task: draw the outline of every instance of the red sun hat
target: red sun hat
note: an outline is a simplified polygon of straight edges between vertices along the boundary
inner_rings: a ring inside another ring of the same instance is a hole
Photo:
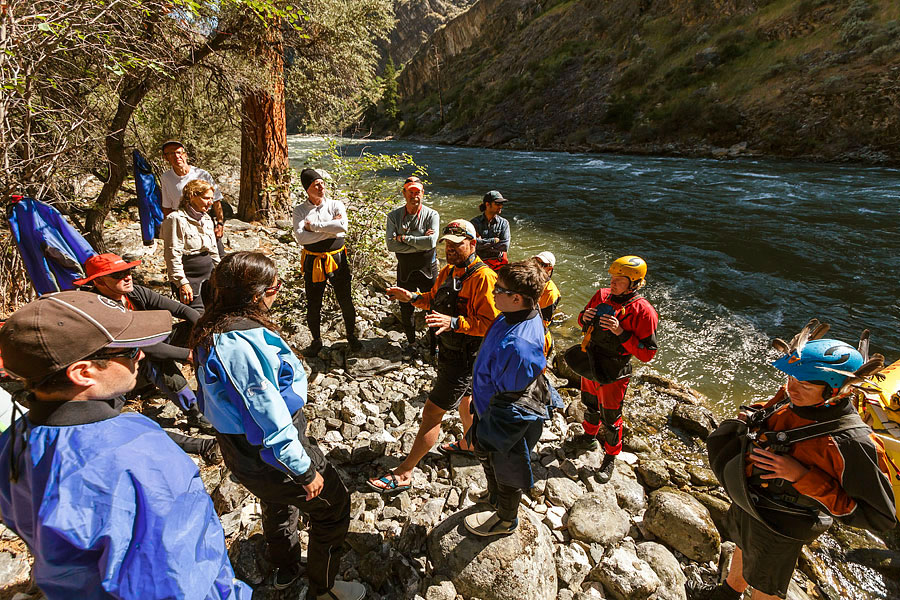
[[[140,265],[141,261],[126,262],[123,258],[118,255],[111,253],[105,253],[92,256],[85,262],[84,266],[86,277],[82,279],[74,280],[73,285],[83,285],[99,277],[133,268]]]

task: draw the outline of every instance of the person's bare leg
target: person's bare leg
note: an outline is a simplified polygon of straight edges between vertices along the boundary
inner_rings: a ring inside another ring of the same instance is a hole
[[[473,416],[471,412],[471,396],[463,396],[459,405],[459,412],[464,431],[462,437],[459,442],[459,447],[464,450],[470,450],[472,449],[466,440],[466,434],[471,427],[473,422]]]
[[[442,418],[446,411],[440,408],[428,399],[425,404],[422,415],[422,420],[409,455],[392,471],[398,485],[408,485],[411,481],[411,475],[413,470],[419,462],[435,444],[439,435]]]
[[[728,574],[726,580],[727,584],[733,589],[742,593],[750,586],[744,579],[742,575],[743,566],[742,561],[742,553],[740,548],[735,548],[731,561]],[[754,598],[757,591],[753,590]]]

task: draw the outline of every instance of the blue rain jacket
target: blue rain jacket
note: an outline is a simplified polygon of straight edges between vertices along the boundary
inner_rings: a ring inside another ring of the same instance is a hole
[[[74,289],[73,281],[83,277],[82,265],[96,252],[88,243],[62,216],[54,207],[30,198],[26,197],[11,204],[7,209],[10,228],[34,288],[39,295],[52,292]]]
[[[530,462],[530,453],[540,438],[544,420],[549,419],[549,407],[543,407],[541,416],[508,401],[508,397],[498,401],[505,393],[522,391],[542,376],[547,363],[544,352],[545,330],[540,313],[536,310],[523,319],[521,313],[503,314],[495,320],[486,334],[473,368],[473,400],[476,416],[472,431],[475,442],[488,452],[498,483],[527,490],[534,484]],[[551,387],[551,397],[556,393]]]
[[[27,416],[17,420],[15,442],[11,443],[9,430],[0,437],[0,513],[5,524],[23,538],[35,558],[33,572],[36,583],[49,600],[167,599],[202,600],[251,600],[252,588],[235,579],[225,546],[223,529],[193,461],[171,441],[158,425],[140,414],[128,413],[85,424],[61,426],[33,425]],[[10,482],[10,453],[14,444],[19,474],[17,482]]]
[[[161,204],[161,192],[150,164],[144,158],[136,148],[133,152],[133,160],[134,174],[143,243],[148,246],[152,244],[154,239],[159,237],[161,225],[164,219]]]
[[[245,321],[234,330],[215,334],[211,350],[200,347],[195,350],[198,360],[197,378],[200,390],[198,401],[201,411],[219,433],[244,435],[249,443],[260,448],[260,458],[267,464],[287,474],[304,486],[311,482],[316,472],[300,440],[291,416],[305,405],[307,390],[307,383],[305,370],[288,345],[275,333],[252,321]]]

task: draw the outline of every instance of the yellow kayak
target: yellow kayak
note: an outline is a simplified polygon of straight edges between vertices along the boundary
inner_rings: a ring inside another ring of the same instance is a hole
[[[886,378],[878,383],[878,389],[867,385],[856,397],[859,413],[865,422],[871,426],[879,440],[883,443],[889,462],[888,468],[898,511],[898,518],[900,518],[900,360],[882,369],[881,373]]]

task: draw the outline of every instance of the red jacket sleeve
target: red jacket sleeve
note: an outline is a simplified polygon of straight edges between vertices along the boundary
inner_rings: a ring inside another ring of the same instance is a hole
[[[651,305],[645,301],[639,301],[636,306],[635,327],[633,331],[624,331],[619,337],[621,343],[625,350],[643,362],[649,362],[654,358],[657,351],[657,346],[655,334],[658,322],[658,315]]]

